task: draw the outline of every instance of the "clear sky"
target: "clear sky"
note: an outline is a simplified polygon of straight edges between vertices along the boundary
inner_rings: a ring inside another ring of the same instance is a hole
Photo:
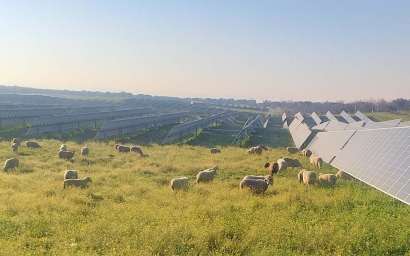
[[[344,101],[349,102],[356,100],[410,98],[410,2],[390,0],[296,1],[221,0],[159,1],[124,1],[82,0],[62,1],[6,0],[1,2],[0,13],[0,84],[56,89],[126,92],[165,96],[270,100]]]

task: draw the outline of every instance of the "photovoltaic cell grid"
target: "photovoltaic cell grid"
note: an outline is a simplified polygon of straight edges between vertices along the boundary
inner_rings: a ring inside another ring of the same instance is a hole
[[[322,122],[322,121],[318,115],[314,112],[312,112],[311,116],[317,125],[321,124]]]
[[[321,157],[324,161],[328,163],[335,157],[336,153],[340,151],[350,138],[354,135],[355,131],[343,131],[339,132],[318,132],[306,148],[317,155]]]
[[[410,205],[410,127],[394,128],[371,130],[359,131],[355,133],[342,150],[337,153],[331,164],[335,167],[344,170],[356,178]]]
[[[344,119],[350,124],[350,123],[354,123],[356,122],[349,114],[344,111],[342,111],[340,115]]]

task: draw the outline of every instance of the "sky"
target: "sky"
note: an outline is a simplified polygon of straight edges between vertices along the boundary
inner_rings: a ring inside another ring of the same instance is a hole
[[[58,89],[121,92],[162,96],[201,98],[222,98],[266,100],[279,101],[284,100],[321,102],[328,101],[339,101],[352,102],[357,100],[410,98],[410,4],[407,0],[399,1],[394,0],[292,1],[227,0],[145,1],[106,1],[102,0],[40,1],[4,0],[0,5],[0,84],[50,89]]]

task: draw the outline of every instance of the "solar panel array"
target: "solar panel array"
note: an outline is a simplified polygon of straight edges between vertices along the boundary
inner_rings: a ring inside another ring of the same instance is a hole
[[[289,130],[296,147],[299,148],[301,148],[304,144],[305,142],[311,134],[312,133],[308,126],[298,119],[296,117],[289,126]]]
[[[331,118],[326,126],[326,130],[334,129],[340,131],[334,131],[318,132],[306,147],[331,165],[348,173],[354,177],[393,197],[398,199],[410,205],[410,126],[401,126],[400,120],[392,120],[385,122],[374,122],[360,113],[356,115],[363,121],[353,122],[345,118],[350,124],[343,123]],[[297,138],[292,134],[298,131],[305,124],[295,119],[289,127],[293,140],[297,144]]]
[[[163,144],[169,143],[177,139],[182,140],[183,136],[189,135],[193,133],[197,133],[199,130],[209,126],[215,122],[216,123],[218,119],[223,118],[223,117],[226,113],[227,112],[223,112],[218,114],[217,114],[204,118],[187,123],[179,125],[173,127],[166,137],[162,143]]]
[[[232,141],[231,145],[232,145],[238,141],[242,139],[245,134],[250,134],[251,132],[255,132],[254,128],[257,126],[260,126],[261,121],[260,120],[261,116],[259,115],[254,118],[244,127],[241,130],[237,135],[233,141]]]

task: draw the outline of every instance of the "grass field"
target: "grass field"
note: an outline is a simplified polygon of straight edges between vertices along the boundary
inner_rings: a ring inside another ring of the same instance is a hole
[[[140,144],[145,156],[128,153],[119,154],[113,148],[115,141],[102,142],[90,141],[64,141],[69,150],[75,149],[77,153],[71,161],[59,160],[57,153],[62,141],[51,139],[39,139],[42,149],[28,149],[22,146],[17,155],[21,163],[20,168],[0,175],[0,255],[406,255],[410,255],[410,207],[357,180],[338,180],[335,187],[331,188],[318,185],[308,188],[298,183],[296,176],[301,168],[289,169],[274,176],[274,185],[268,188],[264,196],[239,190],[239,181],[247,174],[266,175],[267,171],[263,166],[265,162],[272,162],[283,156],[298,158],[307,170],[315,170],[308,165],[308,159],[297,154],[289,155],[284,147],[292,145],[289,133],[272,124],[268,129],[257,129],[255,134],[238,145],[230,146],[235,135],[205,130],[196,137],[187,138],[183,144],[159,145],[160,136],[151,131],[122,138],[122,142],[128,145]],[[93,181],[87,189],[74,188],[62,189],[63,174],[66,169],[76,169],[81,177],[90,176]],[[207,184],[195,184],[196,172],[216,165],[220,167],[213,183]],[[190,181],[189,190],[175,193],[170,189],[170,179],[187,175]],[[262,155],[247,155],[246,147],[262,142],[269,147]],[[1,141],[0,153],[4,160],[16,156],[11,150],[9,141]],[[90,147],[90,156],[82,156],[78,154],[82,146]],[[325,163],[322,173],[335,173],[338,171]],[[223,151],[219,154],[209,154],[209,147],[218,147]]]

